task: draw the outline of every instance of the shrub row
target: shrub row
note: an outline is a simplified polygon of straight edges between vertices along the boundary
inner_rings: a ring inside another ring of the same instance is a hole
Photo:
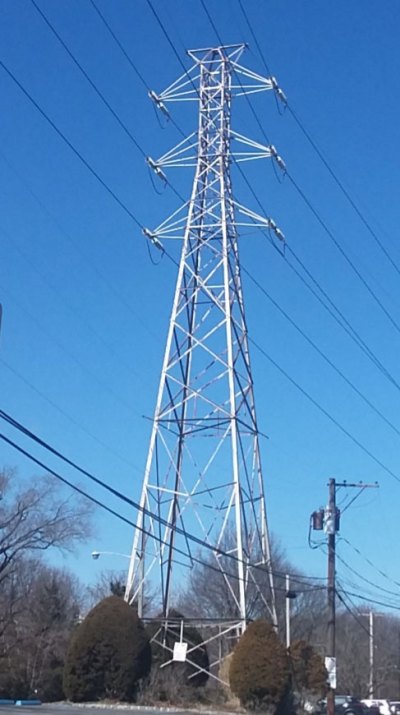
[[[170,622],[166,628],[164,623],[155,621],[147,632],[133,607],[114,594],[100,602],[87,616],[74,632],[66,658],[63,680],[64,692],[69,700],[79,702],[113,699],[131,701],[136,698],[139,684],[149,675],[152,663],[152,691],[157,691],[158,699],[170,699],[171,671],[174,681],[184,684],[185,689],[205,685],[208,677],[209,663],[206,648],[201,645],[201,636],[195,628],[184,626],[183,638],[188,645],[188,656],[184,663],[169,663],[168,668],[158,667],[172,660],[174,643],[180,639],[180,614],[174,611],[170,613]],[[327,675],[322,660],[307,643],[296,642],[288,655],[270,623],[263,620],[252,622],[243,635],[230,658],[229,677],[231,689],[246,709],[277,712],[293,704],[294,693],[299,704],[311,693],[323,694]]]

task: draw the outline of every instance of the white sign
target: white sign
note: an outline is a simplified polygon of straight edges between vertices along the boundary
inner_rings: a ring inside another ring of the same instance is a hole
[[[328,675],[328,680],[330,688],[336,689],[336,657],[325,657],[325,667],[327,671]]]
[[[175,642],[174,644],[173,655],[173,660],[175,661],[184,662],[186,661],[186,657],[188,644],[185,642]]]

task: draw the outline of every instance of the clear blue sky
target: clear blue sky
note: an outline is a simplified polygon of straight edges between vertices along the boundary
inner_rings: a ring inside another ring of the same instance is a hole
[[[153,410],[175,281],[175,269],[166,259],[154,267],[139,229],[110,196],[0,66],[1,117],[0,128],[0,299],[4,307],[0,357],[1,407],[73,459],[133,498],[139,498]],[[398,477],[398,482],[347,437],[255,349],[252,358],[260,430],[270,436],[262,444],[269,523],[293,563],[310,574],[325,575],[325,554],[307,547],[309,513],[326,502],[328,478],[379,483],[381,488],[365,493],[343,514],[341,534],[392,578],[400,582],[400,567],[396,556],[400,487],[399,434],[379,418],[273,307],[249,280],[243,277],[250,336],[334,418]],[[399,63],[400,5],[395,1],[288,2],[243,0],[270,70],[278,79],[292,106],[398,267],[400,252],[397,239],[399,219]],[[156,194],[143,157],[70,59],[30,0],[1,0],[0,42],[3,62],[91,166],[144,225],[154,227],[180,204],[171,190]],[[400,333],[373,300],[286,177],[279,183],[270,162],[257,162],[245,171],[265,208],[283,230],[289,244],[391,374],[399,382]],[[392,267],[322,165],[288,111],[280,115],[271,92],[254,97],[254,107],[267,134],[285,160],[290,173],[392,317],[400,324],[399,273]],[[175,128],[158,119],[142,85],[88,0],[35,1],[147,154],[157,157],[180,140]],[[243,265],[360,391],[400,430],[399,392],[339,328],[262,236],[255,232],[242,237],[240,247]],[[160,92],[183,72],[145,1],[95,0],[149,86]],[[190,66],[184,50],[218,43],[199,0],[153,3],[186,67]],[[106,514],[96,513],[96,535],[78,555],[61,561],[89,582],[102,567],[88,557],[91,549],[130,552],[132,531]],[[250,45],[241,63],[262,74],[266,72],[236,0],[205,1],[225,43],[246,42]],[[4,426],[3,432],[133,520],[136,515]],[[263,143],[263,136],[246,103],[238,98],[233,109],[233,128]],[[353,568],[385,588],[396,590],[343,541],[337,551]],[[21,480],[41,471],[1,444],[1,463],[18,466]],[[196,127],[195,107],[173,106],[175,120],[189,133]],[[259,209],[239,174],[233,172],[235,198],[255,210]],[[193,180],[189,170],[170,170],[169,179],[187,197]],[[339,564],[338,573],[351,590],[365,594],[369,587]],[[103,566],[124,567],[117,560]],[[168,248],[178,258],[176,243]]]

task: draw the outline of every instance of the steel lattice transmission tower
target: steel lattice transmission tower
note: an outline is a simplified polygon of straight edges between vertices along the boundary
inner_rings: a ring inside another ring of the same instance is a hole
[[[126,600],[137,599],[142,612],[143,584],[148,580],[159,589],[164,618],[174,604],[177,587],[182,585],[184,566],[194,566],[194,558],[210,558],[210,553],[186,537],[188,533],[213,547],[212,563],[225,579],[228,597],[234,605],[236,626],[244,630],[248,616],[247,596],[251,588],[254,599],[255,567],[264,567],[269,577],[268,597],[261,593],[276,624],[275,599],[259,442],[238,249],[238,227],[250,225],[272,230],[278,239],[284,239],[274,221],[258,215],[238,203],[233,197],[230,170],[232,161],[240,162],[254,158],[273,157],[282,168],[283,163],[273,147],[256,143],[231,130],[231,101],[234,96],[277,88],[276,80],[261,77],[237,64],[245,45],[233,45],[187,52],[195,62],[191,69],[160,94],[149,94],[165,114],[169,102],[193,100],[199,104],[199,129],[158,160],[148,159],[149,164],[161,178],[165,178],[164,169],[177,166],[196,167],[191,199],[153,231],[145,229],[144,234],[159,248],[166,239],[181,239],[183,244],[141,496],[142,512],[138,514],[126,591]],[[220,553],[229,549],[229,559]],[[238,146],[238,152],[231,151],[233,143]]]

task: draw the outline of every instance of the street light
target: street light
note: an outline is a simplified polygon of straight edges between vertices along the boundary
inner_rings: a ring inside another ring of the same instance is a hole
[[[107,551],[91,551],[91,556],[94,560],[98,560],[98,558],[102,555],[118,556],[121,557],[129,559],[131,558],[129,555],[117,552]]]
[[[118,552],[108,551],[95,551],[97,550],[91,552],[91,556],[94,560],[98,560],[100,556],[104,555],[111,556],[116,556],[124,558],[131,560],[131,555],[126,554]],[[139,591],[138,606],[138,614],[141,619],[143,612],[143,591],[141,590]],[[127,600],[127,592],[125,588],[125,600]],[[143,567],[143,557],[141,557],[142,569]],[[143,581],[143,574],[142,576],[142,583]]]

